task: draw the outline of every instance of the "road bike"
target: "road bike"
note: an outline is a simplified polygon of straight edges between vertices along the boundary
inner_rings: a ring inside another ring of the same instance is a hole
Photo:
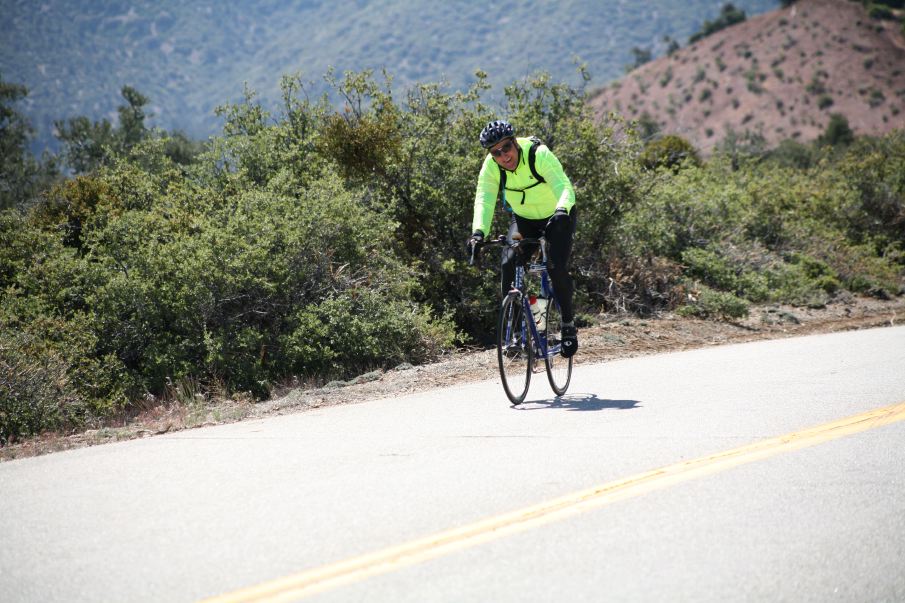
[[[572,371],[572,359],[561,356],[561,337],[562,315],[548,272],[548,245],[545,238],[524,238],[516,233],[510,242],[505,236],[474,244],[470,263],[474,263],[476,254],[485,246],[502,246],[504,254],[508,247],[516,253],[516,266],[514,282],[501,304],[497,332],[497,354],[500,374],[505,393],[514,406],[521,404],[527,395],[532,373],[541,371],[537,363],[542,358],[550,386],[557,396],[565,395],[570,382]],[[546,306],[538,309],[538,304]]]

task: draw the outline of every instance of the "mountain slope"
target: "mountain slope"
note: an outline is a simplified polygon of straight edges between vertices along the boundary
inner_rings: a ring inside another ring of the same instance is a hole
[[[716,33],[670,55],[646,64],[599,92],[590,101],[599,113],[615,110],[631,118],[652,118],[664,132],[680,134],[707,153],[730,131],[761,134],[770,146],[788,138],[811,141],[823,132],[832,113],[842,113],[857,134],[879,134],[895,128],[905,128],[905,45],[898,22],[871,19],[861,4],[847,0],[801,0],[787,8],[761,15]]]
[[[401,87],[417,81],[448,81],[454,89],[468,86],[478,68],[487,71],[497,88],[541,68],[561,79],[578,83],[572,62],[576,55],[586,62],[595,80],[602,84],[622,74],[623,66],[633,62],[631,48],[663,49],[663,35],[683,40],[717,15],[724,0],[652,0],[644,3],[630,0],[500,0],[491,4],[462,0],[431,2],[424,0],[249,0],[241,2],[201,0],[40,0],[3,0],[0,12],[0,72],[4,80],[24,84],[31,90],[23,109],[38,130],[39,139],[49,142],[52,120],[73,116],[114,117],[121,86],[132,85],[152,100],[153,124],[169,129],[180,128],[200,137],[216,131],[218,121],[212,112],[215,106],[241,97],[244,81],[267,101],[279,100],[278,83],[282,75],[300,72],[314,83],[309,92],[318,96],[325,88],[321,78],[330,65],[339,71],[386,67]],[[735,5],[752,15],[777,7],[778,0],[734,0]]]

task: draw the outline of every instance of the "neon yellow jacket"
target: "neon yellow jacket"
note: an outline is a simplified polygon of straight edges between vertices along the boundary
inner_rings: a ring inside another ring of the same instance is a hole
[[[537,183],[528,164],[528,155],[532,142],[530,138],[517,138],[520,151],[519,163],[514,171],[507,171],[506,182],[505,199],[515,214],[528,219],[544,219],[550,217],[559,206],[570,212],[575,203],[575,196],[573,187],[556,156],[543,143],[536,149],[535,169],[547,182],[528,188]],[[479,174],[474,206],[473,230],[489,235],[500,184],[500,167],[489,153],[485,159]]]

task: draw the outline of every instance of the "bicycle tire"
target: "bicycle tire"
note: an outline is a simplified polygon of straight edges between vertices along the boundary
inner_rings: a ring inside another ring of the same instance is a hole
[[[572,357],[566,358],[561,355],[561,335],[562,315],[558,304],[555,299],[550,299],[547,304],[544,333],[547,345],[547,353],[544,359],[548,380],[552,389],[557,396],[561,396],[565,394],[569,386],[571,378],[573,361]]]
[[[534,355],[530,329],[527,320],[526,313],[523,308],[521,295],[511,294],[506,297],[502,303],[499,317],[497,351],[499,371],[505,393],[514,406],[523,403],[529,389]]]

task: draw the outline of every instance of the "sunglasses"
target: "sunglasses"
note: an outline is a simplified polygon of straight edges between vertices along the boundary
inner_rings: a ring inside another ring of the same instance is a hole
[[[491,150],[490,154],[495,157],[499,157],[505,153],[507,153],[511,150],[513,146],[513,142],[510,140],[505,143],[500,147],[496,149]]]

